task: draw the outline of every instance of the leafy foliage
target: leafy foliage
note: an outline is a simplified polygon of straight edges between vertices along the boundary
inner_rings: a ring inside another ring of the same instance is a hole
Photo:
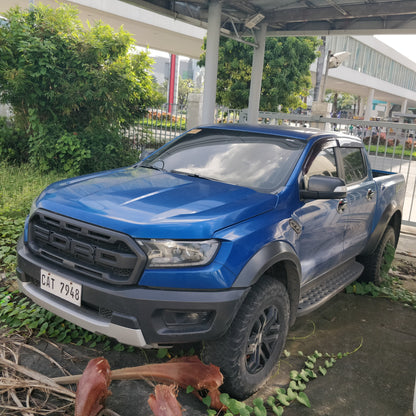
[[[4,160],[10,163],[19,164],[27,162],[29,149],[27,139],[24,131],[18,128],[13,128],[12,123],[5,117],[0,117],[0,160]]]
[[[11,218],[7,216],[0,215],[0,267],[6,271],[10,271],[15,268],[16,260],[16,252],[15,248],[17,240],[22,232],[24,223],[24,218]]]
[[[104,350],[113,349],[117,351],[132,351],[134,348],[117,343],[102,335],[96,335],[75,325],[61,318],[33,303],[27,298],[18,292],[10,291],[5,287],[0,287],[0,324],[8,328],[10,333],[18,331],[22,334],[26,333],[28,335],[35,333],[37,337],[45,336],[58,342],[67,343],[74,343],[77,345],[86,345],[92,348],[101,343]]]
[[[29,211],[31,202],[48,184],[62,178],[54,174],[44,175],[26,166],[17,167],[0,163],[0,275],[4,274],[0,280],[0,327],[7,327],[10,332],[18,331],[22,334],[41,336],[45,336],[65,343],[72,342],[78,345],[86,345],[93,347],[99,342],[105,350],[111,348],[120,351],[133,349],[113,341],[104,336],[98,336],[58,317],[52,313],[33,303],[22,294],[15,290],[16,248],[17,241],[23,230],[26,215]]]
[[[29,211],[32,201],[41,191],[46,185],[61,178],[56,175],[41,175],[26,166],[22,167],[15,167],[5,163],[0,163],[0,271],[10,272],[15,269],[16,263],[16,251],[15,249],[18,238],[22,232],[26,215]]]
[[[285,408],[296,402],[306,407],[311,408],[311,403],[305,391],[309,382],[321,376],[325,376],[338,360],[353,354],[361,348],[362,344],[362,339],[360,344],[354,351],[335,354],[323,353],[316,351],[309,355],[305,355],[302,351],[298,351],[297,355],[305,360],[303,367],[299,370],[292,370],[290,373],[290,380],[287,388],[276,388],[274,394],[269,396],[265,401],[260,396],[254,399],[251,406],[245,402],[239,401],[231,397],[226,393],[220,394],[220,400],[227,408],[223,416],[231,416],[235,415],[248,416],[252,415],[259,416],[266,416],[272,414],[279,416],[283,416]],[[203,401],[208,408],[211,403],[211,399],[208,395]],[[207,415],[214,416],[217,414],[214,409],[207,409]],[[292,354],[285,349],[285,357],[289,358]],[[187,393],[193,392],[193,389],[188,389]]]
[[[310,65],[316,59],[319,40],[313,37],[283,37],[281,38],[267,38],[266,43],[260,105],[260,109],[266,111],[276,111],[280,105],[283,111],[304,106],[302,98],[307,96],[311,87]],[[217,90],[217,103],[235,108],[244,108],[248,106],[253,50],[251,46],[230,39],[220,38]],[[199,65],[205,65],[205,51],[200,58]]]
[[[362,295],[363,296],[367,295],[375,297],[385,297],[395,301],[403,303],[415,309],[416,309],[416,294],[404,288],[402,284],[398,278],[390,276],[387,276],[382,286],[378,286],[371,282],[367,283],[359,282],[355,282],[346,288],[346,292],[350,294]]]
[[[28,151],[28,159],[42,171],[54,170],[71,174],[84,173],[114,167],[137,160],[137,155],[128,152],[128,144],[122,133],[122,127],[138,118],[151,103],[153,92],[152,80],[149,72],[152,61],[146,52],[132,54],[133,38],[121,28],[118,32],[100,22],[84,28],[77,15],[77,10],[64,4],[56,9],[37,4],[29,10],[11,9],[6,13],[11,25],[0,30],[0,78],[1,102],[8,103],[12,106],[16,131],[25,132]],[[0,157],[4,145],[0,142]]]
[[[394,301],[400,302],[415,309],[416,309],[416,294],[404,288],[402,283],[399,278],[390,275],[389,273],[395,254],[395,248],[390,244],[386,246],[386,251],[384,255],[384,260],[381,271],[383,278],[382,284],[379,287],[372,282],[367,283],[363,282],[354,282],[346,288],[346,293],[360,295],[369,295],[375,297],[386,297]]]

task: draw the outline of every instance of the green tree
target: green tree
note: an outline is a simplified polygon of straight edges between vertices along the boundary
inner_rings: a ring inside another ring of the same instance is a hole
[[[79,19],[77,10],[64,4],[56,9],[41,5],[37,5],[28,10],[13,8],[6,13],[10,25],[0,29],[0,102],[11,104],[16,127],[26,132],[30,161],[42,170],[54,170],[74,174],[110,168],[131,162],[138,157],[130,151],[128,141],[123,135],[123,127],[137,118],[151,102],[153,91],[150,72],[152,61],[146,52],[135,54],[131,53],[134,42],[131,36],[121,28],[118,32],[100,22],[84,27]]]
[[[169,82],[165,81],[161,84],[158,84],[156,77],[152,76],[153,89],[155,91],[153,100],[152,104],[156,107],[160,107],[167,102],[167,87],[168,83]]]
[[[284,37],[280,38],[267,38],[266,42],[260,106],[262,111],[277,111],[279,105],[284,111],[304,106],[302,98],[308,95],[311,85],[310,65],[317,57],[317,48],[320,41],[314,37]],[[221,37],[220,42],[217,89],[217,103],[235,108],[244,108],[248,106],[253,51],[253,47],[231,39]],[[202,53],[199,63],[200,67],[205,65],[205,52]]]
[[[188,100],[188,96],[189,94],[197,91],[197,90],[192,79],[184,79],[180,76],[179,75],[178,86],[178,103],[180,106],[184,106],[187,104]]]
[[[331,90],[327,90],[328,95],[327,96],[327,101],[333,103],[333,112],[337,112],[342,111],[350,113],[353,113],[356,109],[358,105],[358,96],[347,93],[341,93]]]

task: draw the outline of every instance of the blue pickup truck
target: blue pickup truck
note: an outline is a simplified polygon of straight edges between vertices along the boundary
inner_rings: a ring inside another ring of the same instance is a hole
[[[203,359],[219,366],[225,376],[225,389],[236,398],[248,397],[265,381],[277,362],[284,346],[288,329],[297,317],[314,310],[358,278],[380,283],[386,245],[397,245],[400,231],[405,185],[403,175],[372,171],[361,140],[351,136],[312,129],[231,125],[215,125],[192,129],[164,146],[134,166],[61,181],[44,190],[34,203],[18,246],[18,279],[22,291],[43,307],[89,330],[116,338],[121,342],[140,347],[161,347],[175,344],[203,341]]]

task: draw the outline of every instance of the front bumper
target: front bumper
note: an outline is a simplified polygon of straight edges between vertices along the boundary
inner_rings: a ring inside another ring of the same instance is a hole
[[[249,289],[231,289],[219,291],[152,289],[135,285],[119,286],[87,278],[60,267],[53,263],[35,256],[30,252],[21,239],[18,244],[18,279],[21,290],[36,303],[59,316],[87,330],[114,338],[123,343],[139,347],[153,347],[206,340],[218,338],[228,329]],[[45,269],[82,285],[81,307],[71,304],[40,289],[40,268]]]

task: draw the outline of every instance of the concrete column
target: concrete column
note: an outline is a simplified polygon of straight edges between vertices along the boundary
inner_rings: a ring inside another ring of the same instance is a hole
[[[401,113],[405,114],[407,111],[408,101],[409,100],[405,99],[402,101],[401,108]]]
[[[202,94],[198,93],[191,93],[188,95],[187,112],[187,129],[190,129],[200,125],[201,123],[203,111],[202,110],[202,103],[203,99]]]
[[[203,107],[202,124],[210,124],[214,122],[216,99],[217,71],[218,69],[218,54],[220,34],[221,18],[221,3],[217,0],[211,0],[209,3],[208,18],[207,39],[205,68],[205,75],[203,99]]]
[[[367,103],[365,115],[364,119],[365,121],[369,121],[372,113],[373,104],[374,96],[374,89],[370,89],[369,94],[367,98]]]
[[[321,44],[319,49],[320,55],[317,60],[316,75],[316,81],[313,94],[313,101],[319,101],[320,99],[321,94],[320,93],[321,83],[324,72],[325,59],[327,55],[326,48],[326,36],[321,36],[322,44]]]
[[[315,101],[312,103],[311,112],[312,116],[322,118],[331,118],[332,107],[332,103]],[[318,128],[322,130],[329,131],[331,130],[331,123],[311,122],[311,127]]]
[[[359,117],[363,117],[364,115],[364,103],[365,101],[363,97],[361,96],[360,95],[358,101],[359,105],[359,109],[358,113]]]
[[[387,102],[386,105],[384,116],[385,119],[389,118],[389,115],[391,107],[391,103],[389,102]]]
[[[265,23],[260,25],[260,30],[257,34],[256,39],[258,47],[254,49],[253,56],[250,89],[248,111],[248,123],[252,124],[256,124],[258,119],[259,105],[260,105],[261,87],[264,63],[265,43],[266,38],[267,24]]]

